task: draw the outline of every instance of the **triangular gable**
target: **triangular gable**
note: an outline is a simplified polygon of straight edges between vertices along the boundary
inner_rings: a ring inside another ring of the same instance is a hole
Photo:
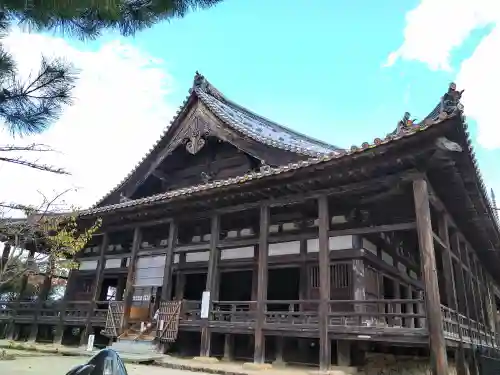
[[[168,128],[150,152],[120,184],[95,205],[100,206],[112,204],[132,198],[137,198],[134,194],[153,174],[162,179],[159,168],[173,152],[182,146],[190,155],[197,155],[205,146],[209,140],[215,138],[232,146],[264,165],[276,166],[303,159],[313,156],[320,156],[340,152],[339,148],[306,136],[257,115],[227,99],[202,76],[197,73],[190,94],[181,107]],[[175,158],[170,162],[179,162]]]

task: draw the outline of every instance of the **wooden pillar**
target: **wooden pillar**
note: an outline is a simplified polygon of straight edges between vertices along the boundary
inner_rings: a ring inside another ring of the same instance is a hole
[[[422,315],[426,316],[425,301],[425,295],[424,291],[420,290],[417,290],[416,293],[417,299],[422,302],[417,304],[417,314]],[[419,326],[419,328],[423,328],[427,327],[427,319],[425,318],[418,318]]]
[[[209,294],[209,312],[211,311],[212,299],[212,293],[214,292],[217,281],[217,273],[220,256],[220,250],[218,249],[218,245],[220,234],[220,215],[214,215],[211,219],[210,253],[209,255],[208,270],[206,282],[206,290]],[[211,332],[209,327],[210,315],[209,313],[209,317],[203,320],[201,333],[200,356],[205,357],[210,357],[211,341]]]
[[[4,243],[4,248],[2,253],[2,257],[0,259],[0,272],[2,272],[6,266],[8,262],[10,256],[11,250],[11,244],[7,243]]]
[[[351,342],[344,340],[337,340],[337,364],[338,366],[347,367],[351,366]]]
[[[465,264],[468,269],[468,274],[466,271],[464,274],[465,284],[470,292],[472,299],[471,308],[468,313],[474,312],[474,320],[478,323],[480,319],[480,315],[478,305],[477,295],[476,293],[472,266],[470,260],[468,245],[464,243],[462,248],[463,252],[463,256],[465,259]],[[477,344],[473,340],[473,345]],[[469,318],[473,318],[470,315]]]
[[[234,360],[234,335],[230,334],[225,334],[224,347],[223,361],[225,361],[230,362]]]
[[[34,263],[35,250],[30,250],[27,260],[24,265],[23,273],[21,277],[19,293],[15,301],[13,314],[7,328],[8,336],[9,339],[16,339],[18,335],[18,328],[15,323],[15,316],[20,308],[21,302],[25,296],[27,286],[29,278],[29,274],[25,271]],[[17,238],[15,243],[18,243]],[[35,315],[36,317],[36,310]]]
[[[405,292],[405,296],[404,298],[408,300],[413,300],[413,295],[412,286],[407,284]],[[413,318],[407,318],[405,322],[405,327],[408,328],[415,328],[415,319]],[[416,312],[414,308],[414,304],[413,303],[409,303],[406,305],[406,309],[407,313],[412,314]]]
[[[448,375],[448,370],[447,355],[444,337],[437,275],[431,219],[427,182],[423,179],[418,179],[413,182],[414,198],[416,217],[418,240],[420,249],[421,269],[425,291],[424,295],[429,335],[431,359],[432,370],[434,375]]]
[[[123,301],[124,294],[126,286],[126,278],[121,275],[120,275],[118,279],[117,285],[116,296],[116,301]]]
[[[281,367],[285,365],[284,356],[284,352],[285,338],[282,336],[277,336],[275,337],[276,341],[276,352],[275,359],[273,363],[274,367],[275,366]]]
[[[481,287],[480,267],[477,260],[473,255],[472,267],[472,271],[474,274],[474,278],[477,295],[478,299],[477,300],[478,305],[479,317],[478,321],[484,328],[484,332],[485,336],[486,336],[486,329],[487,325],[486,316],[484,309],[483,298],[484,300],[485,296]],[[480,331],[481,344],[486,344],[486,342],[483,342],[483,339],[481,332]],[[486,337],[484,336],[484,341],[486,341]]]
[[[439,237],[442,241],[445,247],[441,253],[443,266],[445,284],[446,298],[446,302],[448,307],[456,311],[458,311],[456,299],[456,295],[454,281],[453,270],[450,246],[448,223],[447,215],[440,213],[439,217],[438,228],[438,233]]]
[[[457,363],[457,375],[467,375],[467,365],[465,357],[465,353],[463,343],[463,338],[459,314],[458,302],[454,272],[450,239],[448,218],[445,213],[440,213],[438,227],[439,236],[445,246],[442,252],[442,260],[445,278],[445,283],[448,307],[454,311],[454,317],[457,321],[458,327],[459,343],[455,355]]]
[[[81,344],[84,345],[86,344],[88,336],[92,333],[92,320],[96,306],[96,302],[100,299],[99,298],[102,288],[103,279],[106,260],[105,255],[109,242],[109,238],[107,233],[104,232],[100,249],[100,256],[97,264],[96,275],[92,287],[92,298],[89,305],[85,325],[85,329],[81,337]]]
[[[365,311],[365,307],[362,303],[358,304],[357,301],[363,301],[366,299],[365,280],[365,267],[363,259],[355,259],[352,261],[353,279],[353,294],[355,302],[354,309],[355,313],[361,314],[357,317],[362,326],[367,317],[362,315]]]
[[[486,277],[481,264],[478,259],[478,273],[480,284],[482,287],[482,291],[484,298],[484,309],[485,329],[486,339],[488,344],[492,347],[494,346],[494,341],[491,333],[495,331],[491,324],[492,320],[491,307],[491,297],[489,287],[489,283]]]
[[[263,331],[265,321],[267,305],[266,305],[268,282],[268,243],[270,220],[270,211],[269,206],[264,205],[260,207],[260,219],[259,242],[258,258],[257,285],[257,297],[256,318],[254,340],[254,362],[261,364],[265,362],[265,337]]]
[[[401,316],[402,312],[402,304],[400,303],[394,303],[393,302],[392,307],[394,313],[398,314],[398,316],[396,316],[392,319],[392,323],[394,327],[403,327],[404,322]],[[399,280],[395,279],[393,284],[394,286],[394,299],[399,300],[397,299],[402,299],[401,292],[401,284]]]
[[[138,253],[140,248],[140,244],[142,239],[142,231],[140,227],[136,227],[134,231],[132,247],[132,252],[128,269],[126,285],[124,296],[124,305],[121,332],[128,328],[131,306],[132,306],[133,298],[135,276],[136,266]]]
[[[22,301],[25,296],[26,291],[28,282],[29,280],[29,274],[25,272],[22,277],[21,280],[21,284],[19,294],[17,300],[18,302]],[[30,249],[29,254],[27,260],[25,264],[25,270],[34,265],[35,251]]]
[[[180,267],[186,263],[186,253],[182,253],[179,255],[178,270],[177,268],[176,278],[177,278],[176,282],[175,299],[179,301],[183,299],[184,297],[185,284],[186,280],[186,276],[184,272]]]
[[[460,286],[463,293],[465,309],[465,314],[468,320],[468,327],[469,337],[472,341],[471,318],[471,309],[470,302],[468,298],[468,293],[466,273],[465,274],[463,257],[461,243],[458,234],[454,234],[452,237],[453,248],[456,249],[460,261],[458,265],[460,272],[457,272],[457,276],[458,280],[456,285]]]
[[[319,266],[320,291],[319,316],[319,337],[320,341],[319,356],[319,363],[320,371],[328,371],[331,364],[331,342],[328,334],[330,303],[330,270],[329,237],[328,232],[330,228],[330,220],[329,215],[328,200],[327,196],[321,196],[318,200],[319,232],[318,234],[319,240],[319,252],[318,256]]]
[[[299,281],[299,300],[306,300],[309,298],[308,294],[309,284],[309,278],[307,264],[306,260],[307,258],[307,240],[300,240],[300,257],[301,257]],[[300,307],[303,308],[303,306],[301,303]]]
[[[65,292],[62,300],[60,303],[59,320],[56,326],[56,330],[54,336],[54,344],[62,344],[63,339],[64,335],[64,326],[66,314],[66,308],[70,297],[72,293],[73,284],[74,284],[76,275],[75,270],[70,270],[67,281]]]
[[[258,289],[258,268],[259,250],[258,245],[255,249],[255,254],[253,262],[252,271],[252,275],[251,296],[251,300],[253,301],[257,301]],[[256,307],[250,306],[250,309],[255,308],[256,310]]]
[[[172,277],[173,271],[174,255],[175,247],[177,240],[177,225],[173,220],[170,224],[168,242],[168,247],[166,256],[165,261],[163,281],[161,297],[161,301],[165,301],[169,300],[172,294]]]
[[[52,256],[49,256],[48,264],[47,269],[45,273],[43,281],[37,301],[36,311],[33,322],[31,326],[28,341],[36,342],[39,327],[38,323],[38,319],[40,312],[48,298],[51,289],[52,281],[52,274],[54,270],[54,260]]]
[[[485,274],[485,284],[486,292],[488,297],[487,301],[488,315],[490,330],[494,333],[496,332],[495,313],[496,313],[494,299],[492,291],[491,282],[490,278],[489,278],[488,274]]]

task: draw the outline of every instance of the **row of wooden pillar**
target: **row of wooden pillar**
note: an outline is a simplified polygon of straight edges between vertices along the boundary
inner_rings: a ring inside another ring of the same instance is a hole
[[[435,255],[427,183],[424,179],[414,180],[414,195],[418,237],[420,246],[422,274],[425,290],[425,302],[429,332],[432,363],[435,375],[447,375],[447,361],[441,314]],[[326,370],[330,367],[331,355],[330,338],[328,332],[328,323],[330,292],[329,230],[330,226],[328,196],[321,196],[317,199],[319,226],[318,230],[319,244],[319,252],[318,256],[320,297],[319,312],[319,333],[320,351],[319,358],[320,370]],[[260,226],[258,248],[257,287],[257,316],[255,330],[254,363],[264,363],[264,343],[265,301],[267,297],[268,262],[268,247],[270,216],[270,207],[263,204],[260,208]],[[210,251],[206,287],[210,302],[216,298],[217,274],[220,252],[218,246],[220,227],[220,216],[214,215],[211,219]],[[127,326],[132,301],[135,266],[141,240],[141,228],[135,228],[132,250],[124,296],[125,305],[124,310],[123,329]],[[170,295],[174,249],[177,232],[176,222],[171,222],[162,291],[162,300],[167,300]],[[104,234],[95,282],[93,288],[93,304],[99,295],[102,282],[105,258],[104,253],[107,246],[108,235]],[[200,356],[210,356],[211,332],[206,319],[202,325]],[[95,306],[91,306],[85,334],[90,332],[90,316]]]
[[[413,181],[413,188],[418,239],[419,243],[422,275],[425,293],[424,294],[432,366],[434,375],[444,375],[448,373],[446,346],[444,337],[434,243],[434,233],[432,228],[428,185],[424,178],[419,178]],[[328,330],[328,323],[330,292],[329,228],[330,224],[328,197],[323,195],[317,199],[319,226],[319,252],[318,256],[320,285],[319,327],[320,354],[319,358],[320,370],[327,370],[330,366],[331,351]],[[268,247],[270,216],[270,207],[263,204],[260,208],[260,226],[258,248],[257,287],[256,295],[257,305],[257,316],[255,332],[254,363],[264,363],[264,343],[265,301],[267,297],[268,262]],[[220,259],[220,250],[218,246],[220,227],[220,216],[214,215],[211,219],[210,255],[209,259],[206,286],[210,302],[217,298],[218,266]],[[125,305],[123,327],[127,327],[133,292],[133,285],[136,262],[141,240],[141,228],[135,228],[132,250],[124,296]],[[177,233],[177,224],[171,221],[161,298],[164,302],[171,294],[173,257]],[[447,216],[442,214],[443,218],[439,225],[439,235],[443,240],[448,251],[443,252],[443,265],[448,271],[448,275],[453,275]],[[93,288],[93,305],[100,293],[105,260],[104,253],[107,246],[108,235],[104,234],[95,282]],[[204,320],[202,328],[200,356],[209,356],[211,336],[208,320]],[[456,281],[452,278],[447,278],[446,285],[450,308],[458,310],[457,294],[455,289]],[[90,320],[95,306],[90,306],[89,319],[86,325],[86,334],[90,333]],[[474,300],[472,307],[478,312],[478,316],[486,316]],[[479,293],[478,285],[473,285],[472,289]],[[463,358],[463,349],[459,349],[459,358]],[[466,301],[466,309],[470,311],[470,307]],[[466,260],[470,263],[468,255]]]
[[[443,280],[446,299],[445,304],[458,314],[461,310],[468,319],[469,337],[473,337],[471,320],[473,316],[487,329],[496,330],[492,322],[494,314],[492,310],[494,305],[493,296],[491,289],[492,281],[483,270],[474,252],[455,224],[442,203],[433,193],[432,202],[437,214],[437,238],[441,248],[441,259],[444,275]],[[434,375],[448,375],[447,351],[442,321],[441,302],[434,246],[435,236],[431,222],[430,203],[430,190],[425,179],[414,180],[414,193],[417,227],[421,259],[422,276],[425,292],[425,301],[430,344],[431,362]],[[458,375],[464,375],[468,373],[466,356],[460,324],[458,331],[459,341],[455,354]],[[472,366],[477,369],[477,359],[473,344],[469,356],[472,361]],[[486,305],[482,304],[481,298],[486,299]],[[453,264],[455,258],[457,267]],[[489,306],[486,312],[484,306]],[[454,229],[450,234],[450,227]]]
[[[35,341],[38,334],[38,325],[37,320],[39,312],[42,308],[44,303],[47,301],[52,285],[52,273],[54,269],[54,259],[49,256],[47,273],[45,273],[38,297],[36,303],[34,318],[30,328],[29,341]],[[30,266],[32,266],[35,261],[35,250],[29,251],[27,259],[24,265],[25,271],[22,275],[21,278],[20,286],[14,307],[14,312],[26,296],[26,290],[28,286],[30,272],[28,272]],[[3,271],[7,265],[11,254],[12,246],[8,243],[4,245],[1,263],[1,271]],[[14,318],[8,323],[7,330],[7,337],[12,340],[16,334]]]

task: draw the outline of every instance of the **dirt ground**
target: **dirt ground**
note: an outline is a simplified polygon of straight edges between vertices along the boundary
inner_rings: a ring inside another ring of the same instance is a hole
[[[74,366],[85,362],[85,358],[77,357],[44,356],[32,357],[19,358],[12,360],[0,361],[0,374],[5,375],[65,375],[67,371]],[[175,370],[153,366],[126,364],[128,375],[208,375],[205,373],[184,371],[180,370]]]

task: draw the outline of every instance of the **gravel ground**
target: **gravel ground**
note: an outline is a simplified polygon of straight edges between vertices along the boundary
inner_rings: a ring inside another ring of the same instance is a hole
[[[0,374],[4,375],[65,375],[68,370],[74,366],[84,362],[86,358],[77,357],[45,356],[43,357],[35,357],[19,358],[12,360],[0,361]],[[187,371],[167,369],[161,367],[140,365],[126,364],[128,375],[208,375],[205,373],[195,373]]]

